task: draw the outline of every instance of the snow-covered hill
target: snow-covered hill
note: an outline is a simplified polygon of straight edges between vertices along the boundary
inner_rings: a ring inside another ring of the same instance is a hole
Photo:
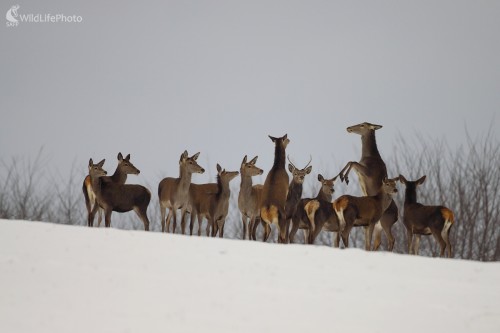
[[[337,332],[500,332],[500,263],[482,263],[381,253],[369,253],[358,249],[340,250],[316,246],[267,244],[245,241],[225,240],[120,230],[65,226],[44,223],[0,220],[0,332],[86,332]]]

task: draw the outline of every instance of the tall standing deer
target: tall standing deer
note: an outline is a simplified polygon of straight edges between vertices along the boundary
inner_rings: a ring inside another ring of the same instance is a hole
[[[229,207],[230,189],[229,185],[230,181],[236,177],[240,173],[237,171],[227,171],[217,164],[217,169],[218,173],[217,178],[218,192],[212,195],[211,196],[209,210],[210,220],[210,224],[212,227],[212,237],[215,237],[219,232],[219,237],[223,239],[225,221],[227,216]]]
[[[265,228],[264,241],[267,241],[270,233],[270,225],[275,224],[278,229],[278,242],[283,243],[286,241],[286,216],[285,207],[289,186],[289,177],[285,169],[286,159],[286,148],[290,141],[286,134],[282,137],[278,138],[269,136],[271,140],[275,143],[274,163],[266,178],[263,189],[262,196],[262,203],[260,211],[261,220],[265,223]]]
[[[128,174],[138,175],[140,172],[130,161],[130,153],[124,158],[120,151],[117,156],[118,164],[116,170],[112,176],[107,176],[101,177],[101,180],[107,182],[112,182],[116,184],[125,184]],[[87,175],[84,180],[82,190],[84,194],[87,211],[89,216],[95,204],[96,198],[95,194],[92,189],[92,183],[89,175]],[[98,208],[97,212],[98,216],[98,227],[100,226],[102,219],[102,209]],[[91,227],[90,223],[87,224]],[[89,223],[91,221],[88,219]]]
[[[375,225],[379,220],[391,202],[387,197],[397,193],[396,182],[399,178],[390,179],[384,178],[377,194],[372,196],[364,196],[360,197],[348,195],[344,195],[335,200],[333,204],[335,210],[338,216],[341,226],[341,235],[344,245],[348,248],[348,240],[351,229],[355,225],[360,226],[364,226],[368,231],[365,241],[365,248],[368,252],[371,248],[371,242]]]
[[[331,179],[325,179],[320,173],[318,176],[318,180],[322,185],[315,198],[305,198],[300,200],[292,218],[292,228],[290,232],[290,242],[293,242],[296,232],[300,229],[304,230],[305,234],[304,239],[305,243],[311,243],[311,238],[306,236],[307,231],[309,231],[309,235],[313,234],[316,228],[316,225],[319,225],[319,231],[326,222],[335,223],[336,216],[331,203],[334,190],[334,182],[338,176]],[[312,243],[313,241],[317,234],[313,236]],[[327,203],[325,207],[323,203]]]
[[[423,184],[426,178],[425,175],[415,181],[408,181],[404,176],[400,175],[399,177],[402,183],[406,185],[405,195],[403,223],[407,229],[408,241],[408,250],[409,254],[414,254],[418,255],[420,235],[433,235],[440,247],[440,256],[443,257],[446,247],[448,250],[448,257],[452,257],[452,250],[449,238],[449,234],[455,220],[453,212],[445,206],[429,206],[418,203],[417,198],[416,190],[419,185]],[[413,236],[416,235],[415,243],[412,250]]]
[[[288,169],[292,175],[292,179],[289,185],[289,189],[287,197],[285,206],[286,218],[286,242],[290,241],[289,240],[289,230],[291,221],[297,209],[299,203],[301,199],[303,191],[303,184],[306,175],[312,171],[312,166],[308,165],[312,162],[312,156],[306,166],[302,169],[298,169],[291,161],[287,156],[289,162]]]
[[[189,188],[191,183],[192,173],[198,173],[203,174],[205,170],[197,163],[199,152],[190,157],[188,156],[188,152],[184,151],[180,158],[179,162],[180,174],[179,178],[166,177],[159,184],[158,189],[158,193],[160,205],[162,232],[169,232],[171,219],[173,215],[173,228],[172,232],[175,233],[177,222],[177,210],[181,208],[181,215],[182,219],[181,226],[182,232],[184,235],[185,223],[185,212],[186,212],[189,200]],[[168,216],[165,218],[167,207],[169,210]]]
[[[242,217],[243,235],[242,239],[246,239],[247,233],[250,240],[253,228],[253,227],[259,217],[259,191],[252,185],[252,177],[254,176],[263,174],[263,170],[255,166],[258,156],[256,156],[251,160],[247,162],[247,156],[245,155],[241,164],[240,169],[241,180],[240,189],[238,197],[238,207],[241,213]]]
[[[147,210],[151,197],[150,191],[141,185],[123,184],[118,184],[111,182],[103,181],[102,178],[106,173],[102,168],[105,160],[103,160],[97,164],[93,163],[92,159],[89,160],[89,173],[92,184],[92,189],[96,196],[96,200],[97,204],[93,208],[89,217],[89,224],[92,225],[94,217],[98,207],[103,208],[105,215],[105,227],[111,227],[111,215],[113,211],[122,213],[134,210],[142,221],[144,225],[145,230],[149,231],[149,220],[147,216]]]
[[[363,195],[368,196],[372,196],[376,195],[382,185],[382,181],[387,175],[387,168],[378,150],[375,135],[375,131],[383,127],[382,126],[365,122],[360,124],[348,127],[347,132],[357,134],[361,136],[362,146],[362,154],[359,162],[351,161],[347,163],[340,173],[341,180],[348,184],[349,180],[348,175],[353,168],[357,174]],[[374,249],[377,250],[381,242],[381,229],[383,229],[388,239],[388,250],[392,251],[394,247],[395,239],[392,233],[392,226],[398,221],[398,209],[393,199],[377,224],[375,230],[375,240]],[[368,229],[365,227],[365,244],[368,233]]]

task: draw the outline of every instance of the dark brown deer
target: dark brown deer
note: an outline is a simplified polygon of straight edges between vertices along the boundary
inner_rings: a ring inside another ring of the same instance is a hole
[[[260,212],[261,219],[265,226],[264,242],[268,239],[270,232],[271,225],[276,224],[278,231],[278,243],[286,243],[286,216],[285,207],[289,184],[289,177],[285,169],[286,159],[286,147],[290,141],[286,134],[280,138],[269,136],[271,140],[275,143],[274,163],[265,180],[262,195],[262,200]]]
[[[448,249],[448,257],[452,257],[452,249],[449,238],[450,231],[455,221],[453,212],[445,206],[429,206],[418,203],[417,198],[416,190],[418,186],[424,183],[426,176],[424,176],[415,181],[408,181],[404,176],[400,175],[399,177],[402,183],[406,185],[405,195],[403,223],[406,227],[408,238],[408,250],[409,254],[414,254],[418,255],[419,243],[421,235],[433,235],[440,247],[440,257],[444,256],[445,249]],[[412,250],[413,236],[415,235],[416,239]]]
[[[399,178],[390,179],[384,178],[377,194],[373,196],[364,196],[360,197],[348,195],[344,195],[335,200],[333,204],[336,213],[337,213],[341,227],[341,235],[344,245],[348,248],[348,240],[350,232],[353,226],[363,226],[367,231],[365,239],[365,248],[367,251],[371,250],[371,242],[375,225],[379,220],[391,202],[391,200],[387,200],[387,195],[391,196],[395,193],[397,193],[396,182]]]
[[[290,242],[293,242],[297,231],[300,229],[304,230],[304,239],[305,243],[311,243],[311,235],[314,234],[316,225],[320,225],[319,230],[326,222],[335,223],[336,216],[331,203],[334,190],[334,182],[338,176],[331,179],[325,179],[320,173],[318,176],[318,180],[321,184],[320,190],[315,198],[305,198],[300,200],[292,218],[292,228],[290,232]],[[312,237],[312,243],[317,235],[317,234]],[[328,214],[328,209],[334,214]],[[328,207],[323,207],[326,202]],[[306,237],[307,232],[309,232],[309,237]]]
[[[227,171],[217,164],[217,169],[218,173],[217,178],[217,184],[218,188],[217,193],[211,195],[210,199],[209,215],[210,219],[209,223],[212,228],[212,237],[215,237],[219,232],[219,237],[223,239],[225,221],[227,216],[229,207],[230,189],[229,185],[230,181],[236,177],[240,173],[237,171]]]
[[[241,164],[240,169],[241,180],[240,189],[238,197],[238,207],[242,216],[242,222],[243,232],[242,239],[246,239],[247,233],[249,240],[256,220],[260,221],[259,216],[259,197],[257,188],[254,187],[252,183],[252,176],[263,175],[263,170],[255,166],[258,156],[256,156],[248,162],[246,154]]]
[[[210,199],[213,194],[217,193],[218,189],[217,183],[195,184],[191,183],[189,190],[189,199],[188,210],[191,216],[190,221],[190,235],[193,235],[194,222],[197,218],[198,222],[198,236],[201,236],[201,230],[203,219],[204,217],[209,222],[209,217]],[[207,223],[206,231],[206,235],[209,236],[210,234],[210,223]]]
[[[286,218],[286,239],[285,243],[289,241],[289,230],[292,218],[296,211],[299,203],[301,199],[303,191],[303,184],[306,175],[312,171],[312,166],[308,165],[312,162],[312,156],[306,166],[302,169],[298,169],[291,161],[287,156],[289,163],[288,168],[292,175],[292,179],[289,185],[289,189],[287,197],[285,206]]]
[[[158,189],[158,193],[160,205],[162,232],[169,232],[171,219],[173,215],[173,228],[172,232],[175,233],[177,222],[177,210],[181,208],[181,226],[182,232],[184,235],[185,223],[185,213],[187,209],[189,200],[189,188],[191,183],[192,173],[198,173],[203,174],[205,170],[197,163],[199,152],[190,157],[188,156],[188,152],[184,151],[180,158],[179,162],[180,174],[179,178],[166,177],[159,184]],[[166,208],[170,209],[168,215],[165,220]]]
[[[95,205],[89,217],[89,224],[92,225],[94,217],[98,207],[103,208],[105,215],[105,227],[111,227],[111,215],[113,211],[122,213],[134,210],[142,221],[144,225],[145,230],[149,231],[149,220],[147,216],[147,210],[151,197],[150,191],[141,185],[119,184],[103,181],[101,178],[107,173],[102,169],[105,159],[97,164],[93,164],[92,158],[89,162],[89,173],[92,184],[92,189],[96,196],[97,205]]]
[[[357,174],[363,195],[368,196],[372,196],[376,195],[382,185],[382,181],[387,175],[387,168],[378,150],[375,135],[375,131],[383,127],[365,122],[347,128],[347,132],[357,134],[361,136],[362,146],[362,154],[359,162],[352,161],[347,163],[340,174],[341,180],[349,183],[348,175],[353,168]],[[390,204],[375,227],[375,236],[374,249],[377,250],[381,242],[381,230],[384,230],[388,240],[388,250],[392,251],[394,247],[395,239],[392,233],[392,226],[398,221],[398,209],[393,200]],[[365,240],[367,236],[368,229],[365,229]]]
[[[112,176],[107,176],[101,177],[101,180],[107,182],[112,182],[116,184],[125,184],[128,174],[138,175],[140,172],[130,161],[130,153],[124,158],[120,151],[117,156],[118,164],[116,170]],[[89,216],[95,204],[96,199],[95,194],[92,189],[92,183],[89,175],[87,175],[84,180],[82,188],[84,194],[87,211]],[[102,219],[102,209],[98,208],[97,212],[98,218],[98,227],[100,226]]]

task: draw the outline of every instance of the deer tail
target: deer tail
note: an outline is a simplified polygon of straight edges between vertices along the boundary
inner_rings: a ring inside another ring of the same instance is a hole
[[[332,203],[333,207],[339,218],[340,230],[341,231],[343,231],[346,225],[346,223],[344,215],[344,211],[347,207],[349,203],[349,199],[347,197],[343,196]]]

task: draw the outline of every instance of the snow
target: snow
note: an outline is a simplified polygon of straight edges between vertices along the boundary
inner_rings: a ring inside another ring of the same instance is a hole
[[[205,238],[137,231],[69,226],[35,222],[0,220],[0,332],[234,332],[310,332],[323,331],[370,332],[500,332],[500,263],[485,263],[446,259],[418,257],[379,252],[371,253],[356,249],[340,250],[322,246],[264,244],[260,242]]]

